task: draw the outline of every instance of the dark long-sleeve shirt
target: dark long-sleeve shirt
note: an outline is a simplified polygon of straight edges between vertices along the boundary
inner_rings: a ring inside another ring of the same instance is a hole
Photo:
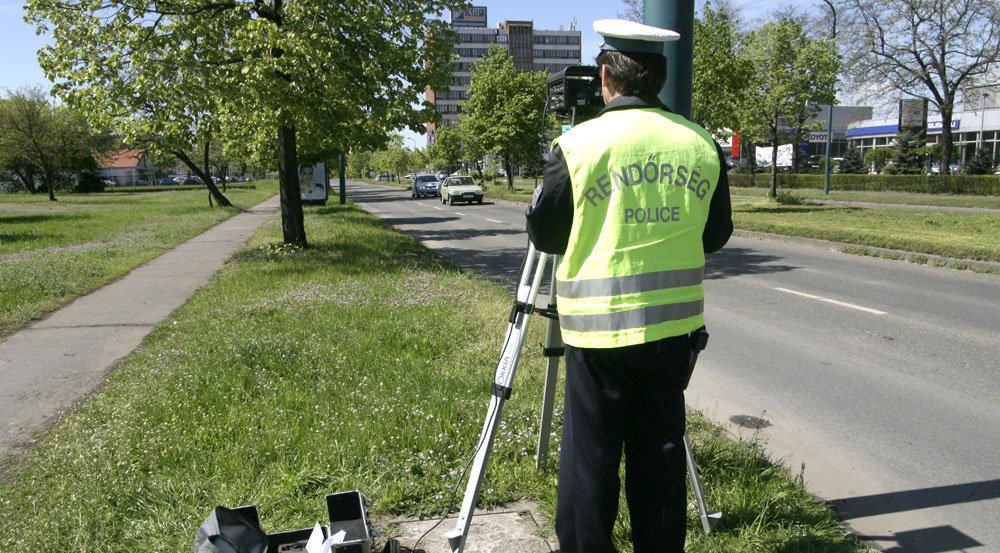
[[[551,152],[545,167],[542,185],[535,192],[535,196],[526,213],[528,235],[536,248],[546,253],[557,254],[565,253],[568,243],[574,215],[573,194],[571,176],[561,148],[557,145]],[[733,229],[726,160],[720,147],[716,144],[720,162],[720,174],[709,208],[708,216],[702,237],[704,252],[710,253],[721,249],[731,236]],[[667,110],[666,106],[658,102],[649,102],[635,97],[621,96],[608,103],[600,113],[613,110],[658,107]]]

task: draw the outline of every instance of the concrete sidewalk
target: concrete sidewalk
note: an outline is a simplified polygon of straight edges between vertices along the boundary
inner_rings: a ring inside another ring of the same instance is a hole
[[[117,363],[136,349],[148,335],[205,284],[280,205],[277,196],[227,220],[132,271],[118,280],[72,302],[29,327],[6,338],[0,346],[0,461],[32,444],[36,432],[96,389]]]

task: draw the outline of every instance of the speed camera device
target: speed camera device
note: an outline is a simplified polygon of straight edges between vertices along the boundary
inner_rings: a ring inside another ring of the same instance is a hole
[[[548,111],[565,116],[573,114],[577,115],[594,114],[604,106],[601,90],[601,82],[598,67],[587,65],[577,65],[568,67],[550,75],[547,82]]]

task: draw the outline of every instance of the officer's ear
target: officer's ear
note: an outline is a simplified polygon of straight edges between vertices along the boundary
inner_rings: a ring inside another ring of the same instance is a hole
[[[616,95],[615,91],[616,89],[610,77],[610,72],[605,64],[599,65],[599,75],[601,80],[602,96],[605,104],[611,101]]]

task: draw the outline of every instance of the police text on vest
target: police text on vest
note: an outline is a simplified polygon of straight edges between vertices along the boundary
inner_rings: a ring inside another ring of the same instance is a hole
[[[679,206],[661,206],[663,207],[645,208],[625,208],[624,215],[625,224],[641,224],[658,223],[675,222],[680,221],[680,210]]]

